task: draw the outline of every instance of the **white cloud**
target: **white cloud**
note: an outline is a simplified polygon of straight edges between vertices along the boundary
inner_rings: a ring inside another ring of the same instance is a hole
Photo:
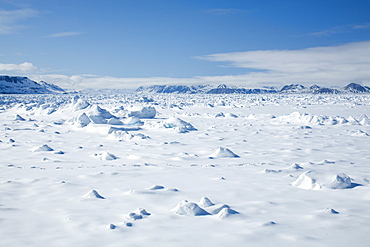
[[[346,25],[333,27],[329,29],[311,33],[308,35],[313,36],[327,36],[337,34],[347,33],[355,31],[369,29],[370,27],[370,23],[364,23],[366,24],[352,25]]]
[[[75,36],[80,35],[83,33],[81,32],[59,32],[61,33],[56,33],[45,36],[48,38],[57,38],[71,36]]]
[[[71,76],[54,74],[42,74],[40,69],[32,74],[36,67],[29,63],[19,64],[21,65],[0,64],[0,70],[17,70],[30,71],[28,75],[30,79],[56,84],[64,88],[78,90],[87,88],[132,89],[145,85],[168,84],[174,85],[179,84],[187,85],[196,84],[219,84],[224,83],[228,84],[241,85],[246,87],[277,86],[293,83],[312,84],[314,83],[323,86],[344,86],[351,82],[361,82],[366,85],[370,85],[370,41],[365,41],[337,46],[317,47],[298,50],[264,50],[241,52],[214,54],[200,57],[198,58],[210,61],[227,63],[233,66],[247,69],[254,71],[248,73],[237,75],[205,76],[196,76],[188,78],[155,77],[143,78],[122,78],[106,76],[88,75],[89,74]]]
[[[33,65],[34,64],[27,62],[23,62],[25,63],[17,64],[0,64],[0,71],[7,71],[24,72],[33,72],[37,70],[37,67]]]
[[[0,10],[0,34],[7,34],[15,32],[18,29],[23,27],[25,26],[18,24],[21,22],[29,18],[35,17],[37,16],[39,12],[35,10],[26,8],[22,9],[12,10]]]
[[[247,74],[235,76],[226,76],[221,78],[226,79],[228,78],[233,81],[239,81],[246,84],[255,83],[271,83],[275,82],[286,83],[300,82],[305,83],[318,83],[332,85],[344,84],[353,81],[370,82],[370,41],[366,41],[337,46],[317,47],[298,50],[264,50],[241,52],[215,54],[199,57],[201,59],[212,61],[229,63],[231,66],[257,70]]]

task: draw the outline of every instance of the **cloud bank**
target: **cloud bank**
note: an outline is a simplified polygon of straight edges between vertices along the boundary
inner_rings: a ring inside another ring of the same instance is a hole
[[[248,84],[253,82],[258,83],[315,83],[331,85],[343,85],[350,82],[370,82],[370,41],[351,43],[337,46],[318,47],[296,50],[264,50],[241,52],[214,54],[198,57],[201,59],[210,61],[227,63],[230,66],[255,70],[255,72],[251,72],[247,74],[229,77],[232,80],[243,81]]]
[[[17,64],[0,64],[0,71],[6,71],[23,72],[35,72],[37,69],[37,67],[33,65],[34,64],[27,62],[23,62],[25,63]]]
[[[54,83],[64,88],[77,90],[87,88],[115,88],[120,89],[124,88],[133,89],[143,85],[170,84],[219,84],[224,83],[244,86],[249,87],[272,86],[281,86],[285,84],[298,83],[306,85],[317,84],[323,86],[344,86],[351,82],[361,83],[365,85],[370,85],[370,41],[366,41],[334,46],[309,48],[297,50],[263,50],[240,52],[214,54],[198,57],[198,59],[221,63],[225,65],[247,69],[244,74],[234,75],[206,76],[195,76],[188,78],[155,77],[141,78],[120,78],[107,76],[87,75],[77,75],[43,74],[43,70],[39,69],[31,63],[13,64],[0,64],[0,71],[10,71],[23,73],[33,80]]]

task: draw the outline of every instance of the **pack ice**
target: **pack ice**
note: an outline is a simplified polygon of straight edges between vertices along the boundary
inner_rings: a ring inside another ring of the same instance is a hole
[[[135,94],[101,93],[87,93],[27,95],[0,95],[0,246],[230,246],[354,246],[367,247],[369,242],[370,203],[370,98],[369,94],[239,94],[169,94],[161,93]]]

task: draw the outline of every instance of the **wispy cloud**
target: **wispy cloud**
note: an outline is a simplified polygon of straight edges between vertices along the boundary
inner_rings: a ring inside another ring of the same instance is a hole
[[[8,34],[12,33],[21,28],[25,27],[25,26],[21,24],[24,20],[35,17],[39,14],[39,12],[33,9],[25,8],[24,9],[10,10],[0,10],[0,34]]]
[[[298,82],[317,83],[321,83],[331,85],[344,84],[353,81],[357,81],[370,82],[370,45],[370,41],[351,43],[338,46],[318,47],[296,50],[265,50],[241,52],[217,54],[213,54],[200,57],[199,58],[204,60],[227,63],[235,67],[258,70],[258,71],[232,77],[233,80],[239,81],[244,80],[245,83],[275,82],[286,83]]]
[[[17,64],[0,64],[0,71],[7,71],[22,72],[35,72],[38,68],[31,63],[27,62],[23,62],[25,63]]]
[[[370,27],[370,23],[366,23],[368,24],[356,25],[355,26],[354,24],[353,29],[369,29]]]
[[[214,9],[208,9],[204,11],[207,13],[217,15],[230,15],[242,13],[247,13],[251,11],[238,9],[228,8],[216,8]]]
[[[56,33],[45,36],[47,38],[57,38],[71,36],[75,36],[83,34],[82,32],[59,32],[61,33]]]
[[[367,24],[355,25],[350,25],[338,26],[328,29],[316,32],[311,33],[308,35],[315,36],[327,36],[336,34],[347,33],[357,30],[364,29],[370,29],[370,23],[365,23]]]

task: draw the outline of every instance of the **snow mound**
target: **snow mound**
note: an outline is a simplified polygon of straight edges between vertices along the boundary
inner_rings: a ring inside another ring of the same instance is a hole
[[[136,214],[144,215],[148,216],[151,215],[151,214],[147,212],[144,208],[139,208],[133,212],[137,213]]]
[[[7,144],[14,143],[16,141],[14,139],[10,138],[6,141]]]
[[[202,207],[209,207],[215,205],[215,204],[211,202],[211,200],[207,197],[202,197],[200,200],[199,206],[200,205]]]
[[[32,150],[34,152],[49,151],[54,151],[53,149],[48,146],[49,145],[44,144],[44,145],[39,146]]]
[[[102,151],[104,152],[98,154],[94,154],[94,158],[95,157],[105,161],[114,160],[118,159],[117,158],[115,155],[111,154],[106,151]]]
[[[130,220],[136,220],[143,219],[143,217],[151,215],[151,214],[147,212],[144,208],[139,208],[135,210],[136,211],[130,212],[130,213],[126,215],[126,218]]]
[[[347,175],[343,173],[339,174],[336,175],[332,176],[331,177],[331,178],[327,185],[324,186],[327,186],[328,188],[335,189],[346,189],[351,187],[352,185],[351,178]]]
[[[281,170],[267,169],[268,168],[265,169],[261,172],[266,173],[279,173],[283,171]]]
[[[320,213],[325,214],[339,214],[339,212],[334,209],[330,208],[326,208],[322,210],[321,209]]]
[[[24,118],[17,114],[14,120],[17,121],[26,121]]]
[[[179,189],[173,188],[166,189],[165,187],[161,185],[153,185],[147,188],[141,189],[130,190],[128,193],[129,194],[155,194],[159,193],[159,194],[163,193],[178,192],[178,190]]]
[[[181,133],[185,133],[191,131],[196,131],[197,129],[195,128],[189,123],[179,118],[172,117],[166,120],[165,120],[163,124],[165,128],[171,128],[175,129],[176,132]]]
[[[177,214],[182,215],[192,216],[213,215],[217,215],[218,218],[222,219],[234,214],[238,214],[240,213],[232,209],[228,205],[224,204],[214,204],[210,199],[206,197],[202,197],[200,200],[199,206],[197,203],[189,202],[185,200],[181,202],[173,209],[171,211]]]
[[[146,107],[133,108],[128,114],[129,117],[133,117],[132,116],[140,118],[154,118],[156,115],[156,109],[154,107],[150,106]]]
[[[317,183],[315,179],[312,177],[313,171],[307,171],[302,174],[292,183],[290,184],[292,185],[299,188],[307,190],[317,190],[321,189],[321,185]]]
[[[107,120],[112,118],[116,118],[116,117],[106,110],[102,108],[97,105],[94,105],[90,107],[90,108],[86,113],[86,114],[91,121],[92,122],[95,124],[107,124],[108,121]]]
[[[90,122],[91,124],[91,121],[87,115],[85,114],[87,113],[83,113],[81,114],[75,118],[74,118],[70,121],[74,126],[81,127],[81,128],[86,127]]]
[[[361,130],[359,130],[357,131],[350,135],[355,136],[370,136],[369,134]]]
[[[309,190],[318,190],[323,188],[324,187],[331,189],[344,189],[351,188],[352,186],[351,178],[347,175],[343,173],[338,174],[336,175],[332,175],[322,174],[315,171],[306,171],[297,178],[291,185],[302,189]]]
[[[142,215],[138,214],[135,213],[135,212],[131,212],[127,214],[126,217],[127,219],[131,220],[135,220],[142,219],[143,217]]]
[[[191,202],[186,201],[188,200],[182,200],[173,210],[172,208],[172,212],[177,213],[175,214],[190,216],[195,216],[210,215],[210,213],[209,213],[200,207],[199,208],[198,204]]]
[[[123,120],[123,124],[128,125],[141,125],[144,123],[140,120],[141,119],[135,116],[131,116],[133,117],[128,117],[124,122]]]
[[[289,169],[296,170],[305,169],[298,164],[296,163],[292,164],[294,165],[289,166],[288,170]]]
[[[149,186],[148,190],[160,190],[166,188],[164,186],[160,185],[154,185],[150,187]]]
[[[225,207],[223,208],[218,212],[220,213],[217,213],[217,216],[219,219],[223,219],[231,216],[231,215],[240,214],[234,210],[233,210],[228,207]]]
[[[179,153],[177,157],[176,157],[172,159],[179,160],[189,160],[199,157],[197,154],[190,154],[186,152],[181,152],[183,153]]]
[[[357,120],[355,120],[352,116],[352,120],[349,117],[348,120],[343,117],[339,116],[335,116],[315,115],[305,113],[293,112],[293,113],[275,118],[277,119],[286,122],[296,124],[306,124],[327,125],[333,125],[349,123],[352,121],[357,122],[356,124],[358,124]]]
[[[360,123],[352,116],[350,116],[347,120],[349,125],[360,125]]]
[[[72,111],[77,111],[85,109],[91,105],[86,101],[87,100],[82,99],[77,96],[75,96],[72,101]]]
[[[105,199],[104,197],[99,194],[96,190],[92,190],[90,191],[82,197],[89,198],[94,198],[101,199]]]
[[[210,155],[209,158],[237,158],[241,157],[237,155],[233,152],[227,148],[220,147],[216,149],[215,152]]]
[[[359,123],[362,125],[370,125],[370,119],[364,114],[362,114],[359,119]]]
[[[150,137],[145,135],[141,133],[138,133],[132,134],[126,131],[117,130],[112,132],[108,135],[108,139],[123,141],[137,140],[146,139],[150,139]]]
[[[123,123],[119,120],[115,118],[110,118],[109,120],[108,118],[107,124],[114,125],[123,125]]]

